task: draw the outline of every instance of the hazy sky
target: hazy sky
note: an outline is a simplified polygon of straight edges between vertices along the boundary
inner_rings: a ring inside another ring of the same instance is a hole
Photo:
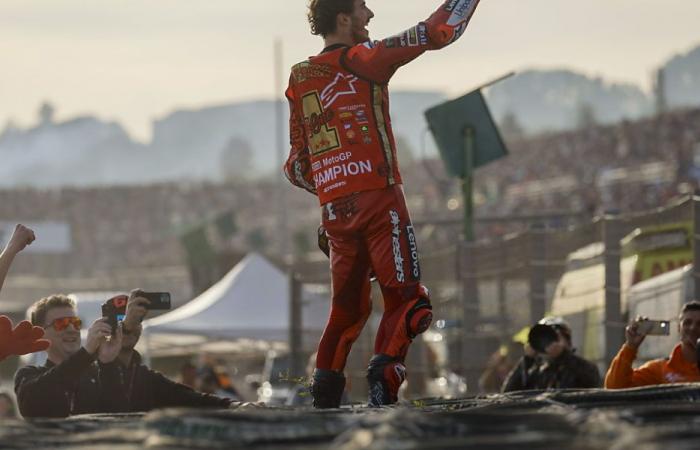
[[[310,35],[305,17],[306,0],[0,0],[0,130],[9,118],[22,127],[34,124],[39,103],[47,99],[56,106],[59,120],[82,114],[96,114],[104,120],[118,120],[137,138],[148,139],[152,121],[177,108],[193,108],[245,99],[272,98],[275,94],[272,55],[275,36],[284,42],[285,67],[321,50],[321,39]],[[566,67],[618,81],[633,82],[648,90],[652,70],[675,54],[686,51],[700,42],[700,0],[483,0],[464,38],[444,51],[429,53],[399,72],[392,82],[393,88],[439,89],[455,95],[510,70],[531,67],[554,68]],[[369,27],[375,40],[399,32],[426,17],[441,2],[437,0],[366,0],[376,15]]]

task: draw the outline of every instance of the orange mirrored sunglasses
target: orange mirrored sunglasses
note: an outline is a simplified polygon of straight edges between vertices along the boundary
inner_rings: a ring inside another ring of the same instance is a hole
[[[79,317],[73,316],[68,317],[63,317],[53,320],[49,326],[53,326],[56,331],[62,331],[66,329],[70,323],[73,325],[75,329],[79,330],[82,325],[82,321]]]

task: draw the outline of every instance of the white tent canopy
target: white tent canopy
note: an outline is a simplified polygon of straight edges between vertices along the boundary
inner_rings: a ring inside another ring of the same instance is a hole
[[[232,340],[287,341],[289,325],[289,277],[257,253],[252,253],[247,256],[218,282],[196,298],[184,305],[170,312],[144,322],[144,336],[148,340],[161,341],[158,336],[167,337],[171,346],[183,345],[187,339],[196,336],[212,339]],[[303,326],[305,334],[311,333],[318,336],[324,325],[327,317],[329,304],[327,299],[317,296],[312,305],[304,308]],[[306,304],[310,299],[305,294]]]

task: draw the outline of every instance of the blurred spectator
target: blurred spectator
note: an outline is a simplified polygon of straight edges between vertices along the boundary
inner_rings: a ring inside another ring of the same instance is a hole
[[[200,391],[229,399],[235,401],[239,401],[243,398],[236,388],[223,363],[215,360],[211,355],[204,354],[202,358],[201,363],[197,370],[198,387]]]
[[[482,393],[499,393],[508,375],[518,362],[517,356],[518,348],[520,344],[516,342],[511,342],[507,345],[503,345],[495,352],[490,356],[485,369],[479,379],[479,391]]]
[[[227,408],[231,403],[231,399],[198,392],[187,386],[173,381],[142,364],[140,355],[134,348],[140,338],[142,330],[142,322],[148,311],[148,300],[142,296],[142,290],[132,290],[128,300],[125,319],[122,324],[124,336],[118,359],[118,365],[126,390],[127,406],[125,410],[131,412],[139,412],[166,407],[206,407]]]
[[[195,388],[197,381],[197,370],[196,366],[189,361],[187,361],[181,366],[180,373],[180,378],[179,382],[193,389]]]
[[[17,414],[13,398],[8,392],[0,391],[0,419],[6,419],[17,418]]]
[[[51,344],[48,350],[48,359],[44,366],[26,366],[19,369],[15,376],[15,391],[20,412],[25,417],[65,417],[76,414],[118,412],[122,411],[127,401],[121,375],[115,361],[121,347],[122,336],[121,327],[117,329],[116,335],[112,336],[111,326],[103,319],[98,319],[89,327],[85,345],[81,346],[80,330],[82,325],[73,300],[63,295],[53,295],[35,302],[32,308],[32,323],[45,329],[45,335]]]
[[[669,358],[653,360],[636,369],[631,368],[639,347],[646,338],[646,333],[640,329],[646,318],[639,318],[626,327],[626,341],[611,363],[605,378],[605,387],[611,389],[617,389],[669,383],[700,382],[700,372],[698,368],[697,343],[700,338],[700,302],[693,301],[683,305],[679,319],[679,332],[681,341],[675,345]]]
[[[590,362],[574,354],[570,326],[561,317],[548,317],[541,320],[533,329],[544,326],[545,333],[552,333],[539,342],[533,342],[533,331],[530,332],[528,344],[525,345],[524,354],[517,366],[510,372],[502,388],[503,392],[507,392],[519,390],[589,388],[600,387],[601,383],[600,375],[596,366]]]

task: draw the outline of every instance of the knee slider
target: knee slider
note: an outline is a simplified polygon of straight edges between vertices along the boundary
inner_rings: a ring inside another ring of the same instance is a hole
[[[406,327],[408,334],[408,336],[411,340],[428,329],[432,321],[432,307],[428,297],[419,297],[418,299],[406,314]]]
[[[346,380],[343,374],[335,371],[320,369],[315,369],[313,375],[311,388],[311,392],[313,399],[313,406],[316,408],[338,408],[341,402],[342,396],[345,386]]]

